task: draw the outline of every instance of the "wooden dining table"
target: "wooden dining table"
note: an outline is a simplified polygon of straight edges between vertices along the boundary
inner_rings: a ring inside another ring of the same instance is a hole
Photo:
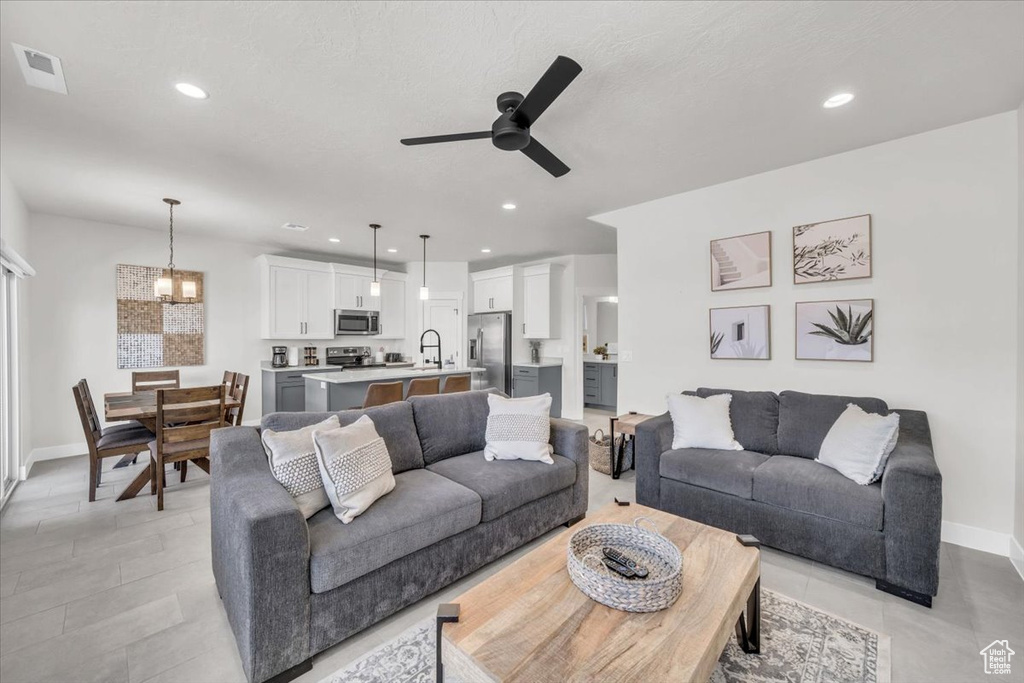
[[[154,440],[156,432],[156,391],[143,391],[138,393],[126,392],[116,392],[104,394],[104,419],[109,423],[135,420],[154,433]],[[117,502],[133,498],[151,481],[152,475],[153,460],[150,456],[150,463],[135,477],[118,497]],[[240,406],[240,400],[226,395],[224,404],[226,411]],[[130,463],[136,457],[129,453],[115,467]],[[194,403],[196,407],[216,404],[215,400]],[[187,407],[192,404],[175,404],[176,409]]]

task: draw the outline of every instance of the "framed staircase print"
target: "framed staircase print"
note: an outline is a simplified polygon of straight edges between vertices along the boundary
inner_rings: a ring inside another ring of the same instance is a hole
[[[710,244],[711,290],[716,291],[768,287],[772,285],[771,264],[771,231],[756,233],[714,240]]]
[[[793,227],[794,284],[800,284],[868,278],[872,276],[871,214],[869,214]]]

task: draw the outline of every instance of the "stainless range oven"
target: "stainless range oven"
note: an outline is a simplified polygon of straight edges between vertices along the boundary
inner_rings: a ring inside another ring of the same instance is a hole
[[[352,335],[375,335],[380,333],[379,312],[375,311],[335,309],[335,336]]]

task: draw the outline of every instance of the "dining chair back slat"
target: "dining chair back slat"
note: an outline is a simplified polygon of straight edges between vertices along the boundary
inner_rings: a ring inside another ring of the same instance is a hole
[[[136,371],[132,373],[132,393],[138,393],[144,391],[153,391],[163,389],[178,389],[180,386],[180,370],[170,370],[168,371]]]

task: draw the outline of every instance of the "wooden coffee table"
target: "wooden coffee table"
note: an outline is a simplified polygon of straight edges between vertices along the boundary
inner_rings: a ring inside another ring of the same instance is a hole
[[[439,656],[444,672],[469,683],[503,681],[529,683],[581,681],[707,682],[728,640],[735,634],[746,652],[760,652],[760,560],[758,547],[743,545],[734,534],[640,505],[618,506],[612,503],[528,554],[438,610]],[[599,604],[578,590],[570,579],[565,565],[568,537],[584,524],[608,522],[630,524],[638,516],[648,517],[683,553],[683,593],[670,608],[654,613],[626,613]]]

